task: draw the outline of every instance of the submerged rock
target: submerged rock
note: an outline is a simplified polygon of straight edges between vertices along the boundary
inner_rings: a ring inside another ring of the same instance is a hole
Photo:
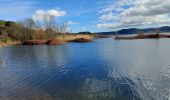
[[[24,45],[42,45],[46,43],[48,41],[44,40],[28,40],[21,43]]]

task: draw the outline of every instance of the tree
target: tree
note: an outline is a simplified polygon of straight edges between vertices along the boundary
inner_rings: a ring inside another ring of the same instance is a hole
[[[12,24],[10,28],[9,26],[6,31],[7,31],[8,36],[12,37],[12,39],[19,41],[23,41],[27,38],[24,37],[26,37],[25,34],[22,33],[24,33],[23,28],[22,26],[16,23],[17,24]]]
[[[26,38],[25,36],[26,40],[30,40],[33,39],[33,36],[35,32],[35,30],[37,27],[37,26],[33,19],[29,18],[28,19],[22,20],[17,23],[23,27],[23,29],[24,33],[21,34],[25,34]]]
[[[45,35],[46,35],[45,31],[42,29],[36,29],[34,36],[34,38],[39,39],[45,39]]]
[[[56,25],[56,21],[54,17],[53,16],[49,16],[45,15],[43,17],[42,24],[43,22],[43,26],[42,26],[47,33],[51,32],[51,30],[55,30]]]
[[[64,21],[64,22],[60,24],[58,23],[57,22],[54,16],[44,15],[42,20],[38,21],[37,24],[38,22],[40,27],[41,25],[41,29],[43,29],[46,33],[46,38],[49,38],[47,39],[52,38],[53,38],[57,36],[58,34],[62,33],[66,33],[68,28],[67,27],[67,22]]]
[[[0,26],[5,26],[5,21],[4,20],[0,20]]]
[[[62,33],[66,33],[67,31],[68,25],[67,27],[67,22],[65,20],[61,25],[59,30],[61,30],[58,32]]]
[[[16,23],[15,22],[11,21],[6,21],[5,24],[5,26],[9,27],[13,26],[11,25]]]
[[[35,33],[36,25],[33,19],[29,18],[27,19],[18,21],[17,23],[9,22],[11,21],[7,22],[6,21],[6,26],[10,26],[5,28],[7,28],[6,32],[7,31],[8,36],[13,37],[11,38],[17,40],[22,41],[29,40],[33,39],[34,33]]]

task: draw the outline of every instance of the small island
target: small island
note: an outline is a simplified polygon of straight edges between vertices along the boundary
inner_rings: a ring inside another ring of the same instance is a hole
[[[82,43],[89,42],[93,42],[94,39],[101,38],[105,38],[110,37],[110,36],[88,32],[84,32],[74,33],[67,31],[68,27],[66,22],[64,22],[60,24],[56,22],[54,18],[49,19],[47,20],[45,19],[40,22],[37,22],[32,19],[33,18],[29,18],[27,19],[21,20],[17,22],[11,21],[0,20],[0,46],[19,45],[59,45],[72,42],[78,42]],[[43,24],[40,24],[41,23]]]
[[[140,39],[153,39],[166,38],[170,38],[170,35],[165,34],[161,34],[157,33],[155,34],[140,34],[133,36],[120,36],[116,35],[115,38],[115,40],[127,40]]]

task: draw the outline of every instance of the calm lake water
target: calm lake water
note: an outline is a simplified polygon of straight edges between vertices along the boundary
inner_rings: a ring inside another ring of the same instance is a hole
[[[139,40],[119,40],[115,41],[114,39],[99,39],[94,42],[90,43],[69,43],[64,45],[54,46],[12,46],[8,47],[0,48],[0,100],[170,100],[170,39],[163,39],[155,40],[157,39]]]

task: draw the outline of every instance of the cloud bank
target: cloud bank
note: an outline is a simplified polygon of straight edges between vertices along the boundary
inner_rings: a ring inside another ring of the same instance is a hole
[[[25,18],[29,16],[30,16],[30,12],[33,10],[37,3],[36,1],[28,0],[0,0],[0,10],[1,14],[0,19],[7,20],[15,20],[15,21],[20,19]]]
[[[170,24],[170,0],[163,0],[165,1],[159,0],[116,0],[118,1],[111,3],[113,4],[107,5],[101,12],[100,10],[100,15],[99,20],[100,18],[101,23],[97,24],[97,27],[102,28],[108,28],[117,29],[135,27],[140,27],[148,25],[152,26],[155,25],[166,25]]]
[[[51,9],[46,11],[44,10],[37,10],[35,13],[32,17],[33,19],[37,21],[42,20],[45,18],[43,17],[49,18],[54,17],[58,17],[63,16],[67,13],[66,12],[58,9],[57,10],[55,9]]]

